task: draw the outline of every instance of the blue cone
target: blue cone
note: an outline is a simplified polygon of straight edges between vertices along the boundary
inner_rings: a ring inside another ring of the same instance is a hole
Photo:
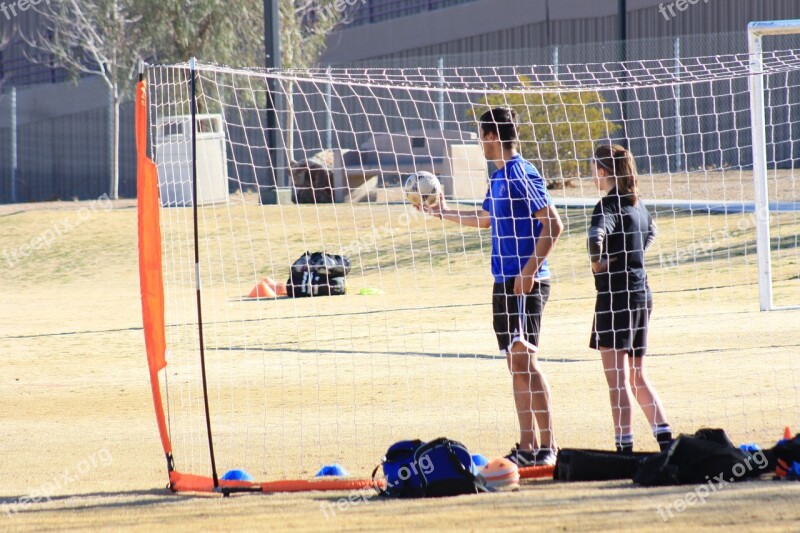
[[[232,469],[227,472],[222,476],[221,480],[232,481],[247,481],[251,482],[255,480],[250,474],[243,470],[239,469]]]
[[[472,457],[473,463],[474,463],[476,467],[482,467],[488,464],[488,460],[484,455],[480,454],[473,454]]]
[[[317,472],[316,477],[333,476],[349,476],[349,472],[345,468],[338,464],[333,464],[331,465],[325,465]]]

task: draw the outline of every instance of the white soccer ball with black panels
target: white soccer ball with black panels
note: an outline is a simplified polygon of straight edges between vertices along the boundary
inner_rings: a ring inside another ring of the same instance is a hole
[[[439,203],[439,197],[442,191],[441,183],[435,175],[426,171],[420,171],[412,174],[406,179],[404,186],[404,191],[407,199],[412,205],[419,206],[423,205],[434,206]]]

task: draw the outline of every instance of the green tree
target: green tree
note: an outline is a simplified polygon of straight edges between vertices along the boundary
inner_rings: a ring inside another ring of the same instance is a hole
[[[148,11],[148,20],[154,21],[150,34],[159,62],[167,63],[182,62],[194,56],[204,61],[235,66],[262,66],[264,62],[264,0],[139,0],[153,5]],[[315,67],[326,47],[329,34],[346,21],[347,5],[340,0],[279,0],[281,66],[285,69],[306,69]],[[280,91],[285,93],[283,104],[287,113],[285,134],[287,151],[291,159],[295,126],[293,93],[295,84],[289,80],[284,80]],[[217,80],[222,81],[220,91],[226,93],[226,75],[220,75]],[[200,98],[200,105],[213,107],[215,102]],[[237,98],[264,97],[260,95],[238,95]],[[256,106],[264,107],[265,102],[255,102]]]
[[[185,62],[192,56],[204,61],[235,66],[258,66],[263,64],[263,0],[138,0],[142,5],[149,38],[155,51],[157,61],[161,63]]]
[[[280,0],[279,9],[280,22],[281,58],[283,68],[292,69],[306,69],[318,66],[318,61],[327,46],[328,36],[347,20],[347,5],[340,0]]]
[[[487,109],[500,106],[511,107],[517,112],[520,124],[519,133],[522,154],[536,165],[547,181],[550,188],[564,187],[570,179],[589,172],[588,164],[596,141],[608,138],[621,127],[609,119],[610,111],[604,104],[605,100],[598,91],[564,89],[560,91],[556,84],[534,89],[529,78],[520,76],[521,87],[519,91],[490,94],[480,99],[468,115],[476,119]]]
[[[194,56],[204,61],[240,67],[264,66],[264,0],[137,0],[147,7],[143,11],[159,63],[183,62]],[[281,55],[282,68],[303,69],[315,66],[326,46],[327,37],[338,25],[346,20],[346,5],[340,0],[279,0]]]

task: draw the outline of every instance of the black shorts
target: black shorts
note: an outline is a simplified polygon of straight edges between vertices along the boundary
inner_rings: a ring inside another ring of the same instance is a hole
[[[550,295],[550,283],[546,280],[536,280],[532,293],[519,296],[514,293],[514,278],[502,283],[495,283],[493,287],[493,297],[492,301],[494,330],[496,334],[499,348],[501,352],[506,352],[515,342],[520,341],[534,349],[538,348],[543,309]]]
[[[640,357],[646,355],[649,320],[653,307],[652,298],[641,301],[637,299],[632,300],[626,295],[604,293],[597,296],[590,346],[593,350],[601,347],[627,351],[629,356]]]

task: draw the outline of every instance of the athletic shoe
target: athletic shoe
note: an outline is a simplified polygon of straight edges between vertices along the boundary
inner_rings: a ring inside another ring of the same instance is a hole
[[[542,448],[537,451],[535,455],[534,466],[555,466],[557,458],[557,454],[555,450],[551,448]]]
[[[552,466],[556,464],[556,451],[550,448],[542,448],[538,450],[521,450],[518,443],[505,458],[516,464],[518,467],[541,466]]]
[[[505,458],[520,467],[535,466],[536,462],[536,452],[533,450],[524,450],[519,448],[518,442],[515,446]]]

